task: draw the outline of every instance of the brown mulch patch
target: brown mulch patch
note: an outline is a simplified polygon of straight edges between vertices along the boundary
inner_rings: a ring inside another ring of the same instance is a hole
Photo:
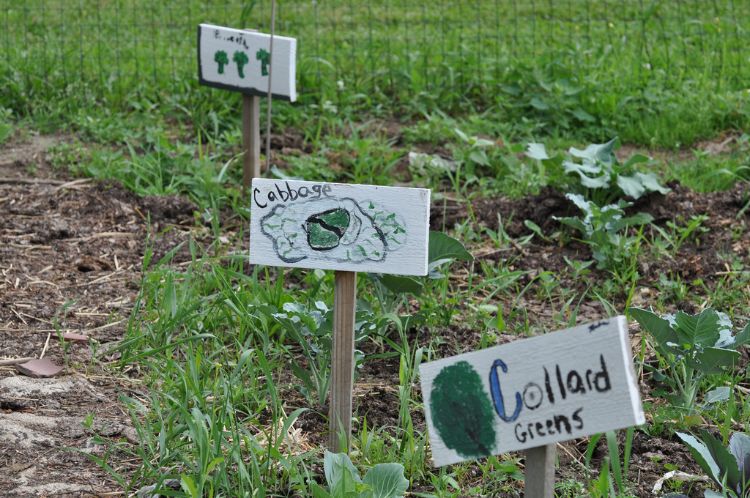
[[[94,439],[94,433],[139,444],[126,413],[116,402],[120,394],[139,387],[137,383],[108,372],[105,363],[117,355],[106,355],[122,337],[140,285],[142,260],[147,238],[152,234],[151,245],[157,259],[187,237],[194,223],[193,204],[181,197],[138,197],[115,183],[71,178],[64,172],[53,170],[46,161],[47,151],[63,137],[33,137],[10,144],[0,150],[0,275],[0,358],[39,357],[44,351],[44,356],[65,367],[62,373],[51,379],[34,379],[20,375],[13,366],[0,366],[0,496],[98,496],[102,493],[122,490],[111,476],[87,457],[86,453],[101,456],[104,450]],[[60,334],[73,332],[90,336],[90,343],[62,343]],[[127,465],[116,462],[115,469],[127,476]],[[84,420],[93,415],[93,428],[85,427]]]

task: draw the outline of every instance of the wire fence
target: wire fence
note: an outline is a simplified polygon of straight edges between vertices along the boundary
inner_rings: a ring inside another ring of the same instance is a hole
[[[512,94],[519,79],[536,78],[539,85],[549,84],[547,75],[556,74],[561,93],[579,91],[580,84],[626,89],[681,88],[704,84],[723,92],[743,89],[750,80],[750,2],[742,0],[440,0],[429,2],[413,0],[279,0],[276,33],[298,38],[298,87],[304,101],[341,98],[369,100],[378,95],[391,102],[419,97],[446,100],[484,101],[500,91]],[[127,101],[134,92],[156,96],[179,92],[196,84],[196,25],[202,22],[269,31],[270,0],[247,1],[149,0],[0,0],[3,53],[0,62],[4,102],[45,98],[80,92],[104,101]]]

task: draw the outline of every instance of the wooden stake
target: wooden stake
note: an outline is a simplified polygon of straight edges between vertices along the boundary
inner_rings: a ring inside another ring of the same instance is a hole
[[[261,173],[260,154],[260,98],[257,96],[244,94],[243,98],[242,121],[243,145],[244,152],[243,163],[243,188],[247,191],[251,184],[252,178],[260,177]]]
[[[348,452],[351,438],[352,399],[354,368],[354,333],[356,298],[356,272],[342,271],[335,271],[335,280],[334,313],[333,331],[331,388],[329,419],[329,449],[333,452]],[[345,435],[346,441],[345,446],[341,446],[340,435]]]
[[[526,459],[525,466],[525,490],[524,494],[525,498],[554,498],[556,444],[551,444],[545,446],[535,447],[530,449],[525,452]]]

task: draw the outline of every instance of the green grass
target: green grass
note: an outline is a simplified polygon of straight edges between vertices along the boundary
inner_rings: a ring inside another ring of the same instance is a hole
[[[750,16],[745,2],[718,0],[705,7],[699,2],[625,2],[575,0],[545,3],[480,0],[473,2],[440,2],[432,7],[395,0],[365,6],[346,0],[319,3],[296,0],[279,4],[277,33],[299,38],[299,82],[303,114],[314,122],[333,112],[346,120],[362,121],[363,116],[416,117],[441,111],[466,116],[481,113],[487,121],[501,122],[510,134],[558,135],[601,141],[618,134],[623,140],[651,146],[680,147],[727,129],[746,127],[750,110],[746,85],[750,70],[743,55]],[[0,104],[21,116],[31,115],[46,126],[59,126],[81,111],[87,114],[103,103],[111,110],[145,112],[158,108],[160,114],[189,123],[202,132],[210,133],[212,119],[225,120],[237,107],[237,99],[224,92],[196,86],[195,25],[202,22],[269,30],[270,2],[147,2],[143,0],[83,0],[74,3],[33,0],[21,3],[5,0],[2,11],[4,57],[0,58]],[[295,123],[299,113],[281,102],[276,106],[278,121]]]

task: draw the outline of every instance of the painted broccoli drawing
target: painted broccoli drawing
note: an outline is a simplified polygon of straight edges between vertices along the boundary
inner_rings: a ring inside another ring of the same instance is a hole
[[[436,430],[447,447],[453,449],[464,458],[476,458],[491,455],[495,445],[495,430],[493,425],[494,415],[491,402],[484,389],[480,376],[468,362],[461,361],[442,369],[433,382],[430,397],[431,420]]]
[[[264,49],[259,49],[256,54],[256,60],[261,61],[261,76],[268,76],[268,68],[270,61],[270,53]]]
[[[215,52],[214,60],[218,65],[218,74],[224,74],[224,68],[229,62],[228,56],[226,52],[222,50]]]
[[[236,63],[238,72],[240,78],[245,78],[244,69],[245,65],[249,62],[248,56],[242,51],[235,51],[233,55],[233,61]]]

